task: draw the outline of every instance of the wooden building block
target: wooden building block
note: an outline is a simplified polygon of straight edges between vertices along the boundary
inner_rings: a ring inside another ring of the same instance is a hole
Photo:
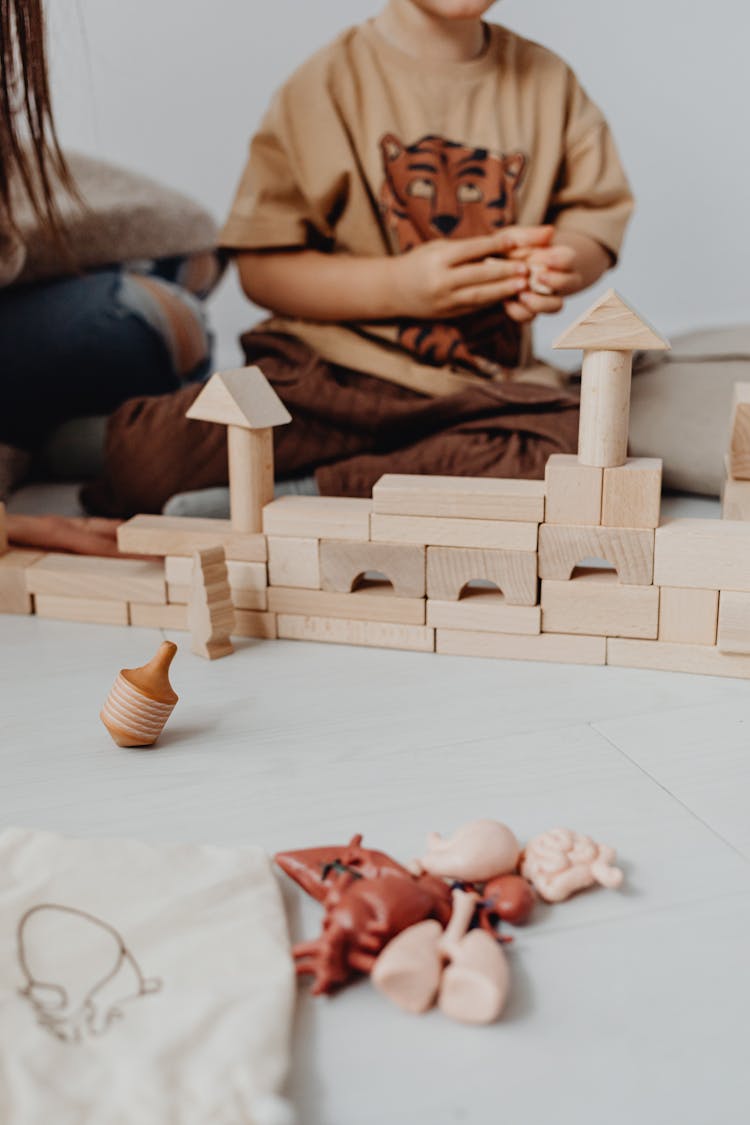
[[[270,585],[277,586],[319,589],[321,584],[319,557],[319,542],[318,538],[268,537],[268,576]]]
[[[129,625],[129,610],[128,603],[100,598],[91,598],[45,594],[37,594],[35,598],[35,610],[38,617],[75,622],[120,625]]]
[[[237,608],[260,610],[267,610],[267,564],[229,560],[226,564],[233,605]],[[189,601],[192,565],[192,559],[187,557],[173,556],[165,559],[165,572],[167,580],[168,600],[173,603]]]
[[[378,572],[391,582],[395,596],[409,598],[424,598],[426,591],[426,548],[420,545],[373,542],[363,543],[327,540],[320,543],[320,586],[324,591],[351,592],[359,585],[367,572]]]
[[[508,604],[502,595],[473,588],[459,601],[445,601],[430,599],[427,603],[427,625],[435,628],[531,635],[538,635],[541,630],[541,612],[539,606],[521,606]]]
[[[293,588],[271,587],[269,591],[269,610],[278,614],[376,621],[413,625],[425,625],[425,599],[413,599],[394,596],[389,585],[370,587],[350,593],[336,593]]]
[[[722,493],[722,518],[726,520],[750,521],[750,480],[736,480],[728,476],[724,482]]]
[[[540,529],[539,548],[539,573],[541,578],[564,581],[570,577],[573,569],[585,561],[602,559],[615,569],[621,583],[628,585],[651,585],[653,576],[654,544],[654,531],[649,529],[630,529],[595,527],[571,527],[559,525],[543,524]]]
[[[277,619],[275,613],[239,610],[235,610],[234,619],[234,624],[231,635],[236,636],[263,639],[275,639],[277,635]]]
[[[0,556],[4,555],[8,549],[8,544],[6,518],[6,508],[4,503],[0,502]]]
[[[722,652],[750,655],[750,594],[732,591],[721,591],[719,604],[717,645]]]
[[[574,634],[657,639],[659,618],[659,589],[654,586],[621,584],[613,571],[599,569],[581,569],[567,581],[543,580],[541,586],[542,631],[546,633]]]
[[[375,541],[410,543],[433,546],[487,548],[526,551],[537,551],[538,523],[430,517],[416,517],[400,515],[383,515],[375,513],[371,518],[371,538]]]
[[[606,293],[596,299],[594,303],[569,326],[555,342],[554,347],[560,349],[611,349],[629,352],[637,350],[668,350],[670,344],[651,327],[646,319],[631,306],[613,289],[609,289]]]
[[[545,470],[546,498],[546,522],[564,525],[584,525],[597,526],[601,521],[603,474],[604,470],[598,466],[583,465],[575,455],[554,454],[548,458]]]
[[[27,569],[44,557],[42,553],[29,550],[11,549],[0,556],[0,614],[26,615],[33,612],[32,598],[27,588]]]
[[[187,604],[169,604],[165,606],[159,606],[146,604],[130,603],[129,609],[131,626],[136,627],[162,628],[171,630],[188,631],[188,609]]]
[[[468,518],[522,522],[542,522],[545,517],[545,488],[541,481],[527,480],[411,475],[386,474],[373,486],[373,511],[380,514],[434,517]]]
[[[658,639],[665,642],[714,646],[716,642],[719,601],[718,590],[684,588],[661,586],[660,591],[659,632]]]
[[[750,591],[750,522],[707,519],[678,519],[668,522],[656,530],[654,580],[657,585],[710,589]]]
[[[679,672],[746,679],[750,679],[750,657],[722,652],[718,647],[699,645],[614,638],[607,640],[607,663],[614,666],[653,670]]]
[[[298,538],[324,538],[367,541],[370,537],[369,520],[373,502],[367,499],[336,497],[283,496],[266,505],[263,511],[263,529],[267,536],[290,536]]]
[[[475,581],[488,581],[494,583],[502,592],[508,605],[534,606],[538,601],[537,557],[533,552],[520,551],[493,550],[429,547],[427,551],[427,592],[429,598],[446,601],[459,601],[468,583]]]
[[[606,663],[606,639],[602,637],[570,636],[559,634],[543,634],[536,636],[523,636],[495,633],[440,629],[436,632],[436,651],[442,654],[459,655],[528,661],[601,665]]]
[[[729,476],[737,480],[750,480],[750,383],[744,382],[734,384],[728,458],[729,466]]]
[[[230,585],[231,598],[234,609],[246,609],[263,611],[267,610],[267,589],[259,590],[235,588]],[[188,604],[191,596],[191,585],[179,585],[168,583],[167,588],[167,598],[169,604]]]
[[[190,601],[188,605],[188,624],[191,635],[191,652],[210,660],[217,659],[230,654],[234,651],[230,638],[235,621],[224,551],[221,546],[196,551],[193,556],[193,570]]]
[[[118,546],[123,553],[139,555],[162,556],[192,556],[194,551],[222,545],[227,559],[254,562],[265,562],[267,558],[266,537],[261,534],[246,534],[233,531],[229,520],[148,515],[137,515],[118,528]]]
[[[98,598],[115,602],[135,601],[147,604],[166,604],[166,589],[163,565],[159,562],[51,553],[46,555],[27,571],[27,587],[30,593],[91,599]]]
[[[630,528],[655,528],[659,526],[660,518],[662,478],[662,460],[657,458],[630,458],[621,467],[605,468],[603,472],[603,485],[601,522],[603,526]]]
[[[433,653],[435,642],[435,631],[424,626],[360,620],[281,614],[278,618],[278,637],[284,639],[332,643],[357,646],[387,648]]]

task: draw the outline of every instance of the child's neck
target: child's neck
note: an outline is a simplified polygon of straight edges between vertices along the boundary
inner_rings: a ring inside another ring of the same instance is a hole
[[[374,20],[375,26],[382,35],[401,50],[415,57],[437,62],[463,62],[477,58],[483,51],[485,44],[485,30],[481,19],[450,20],[429,14],[409,0],[388,0],[386,6]]]

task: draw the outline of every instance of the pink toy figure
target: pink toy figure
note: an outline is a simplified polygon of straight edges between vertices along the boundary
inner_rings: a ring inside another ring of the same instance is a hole
[[[497,875],[506,874],[516,870],[520,853],[519,843],[510,829],[497,821],[482,819],[462,826],[450,838],[444,839],[437,833],[429,834],[427,842],[428,850],[420,861],[414,861],[419,871],[425,871],[432,875],[470,882],[483,882]]]
[[[376,988],[395,1004],[407,1012],[419,1015],[432,1007],[436,1000],[443,968],[443,958],[439,946],[443,931],[440,923],[433,919],[417,923],[394,937],[379,955],[371,973],[371,979]]]
[[[620,886],[624,877],[621,870],[614,866],[615,852],[611,847],[599,844],[588,837],[567,829],[555,829],[533,838],[526,847],[522,859],[521,872],[533,885],[541,897],[548,902],[561,902],[577,892],[597,883],[608,888],[614,889]]]
[[[450,962],[441,979],[438,1003],[443,1013],[458,1021],[473,1024],[493,1023],[500,1015],[505,1005],[509,988],[509,969],[506,957],[497,941],[480,928],[467,932],[479,897],[476,893],[455,889],[453,893],[453,914],[439,945],[440,950]]]

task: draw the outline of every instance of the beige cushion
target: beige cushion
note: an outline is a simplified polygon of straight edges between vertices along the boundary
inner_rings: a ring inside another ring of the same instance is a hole
[[[635,359],[631,406],[630,451],[633,456],[659,456],[664,460],[664,482],[666,487],[706,495],[719,495],[724,477],[724,458],[728,443],[732,389],[735,382],[750,381],[750,324],[724,328],[706,329],[672,337],[672,352],[664,355],[642,354]]]

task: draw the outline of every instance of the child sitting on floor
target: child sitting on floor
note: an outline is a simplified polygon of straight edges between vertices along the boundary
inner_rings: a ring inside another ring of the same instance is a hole
[[[344,33],[300,67],[279,91],[256,134],[222,241],[235,256],[246,295],[275,314],[243,337],[246,359],[262,369],[292,413],[293,423],[276,431],[277,473],[323,494],[366,496],[382,472],[540,477],[549,453],[576,450],[576,397],[531,361],[530,324],[538,314],[558,312],[565,297],[592,285],[615,261],[632,207],[632,197],[606,122],[565,63],[548,50],[480,17],[493,5],[487,0],[389,0],[379,16]],[[198,389],[188,387],[174,394],[127,403],[110,419],[106,478],[87,493],[91,509],[117,514],[158,510],[174,493],[226,484],[226,428],[183,418]]]

